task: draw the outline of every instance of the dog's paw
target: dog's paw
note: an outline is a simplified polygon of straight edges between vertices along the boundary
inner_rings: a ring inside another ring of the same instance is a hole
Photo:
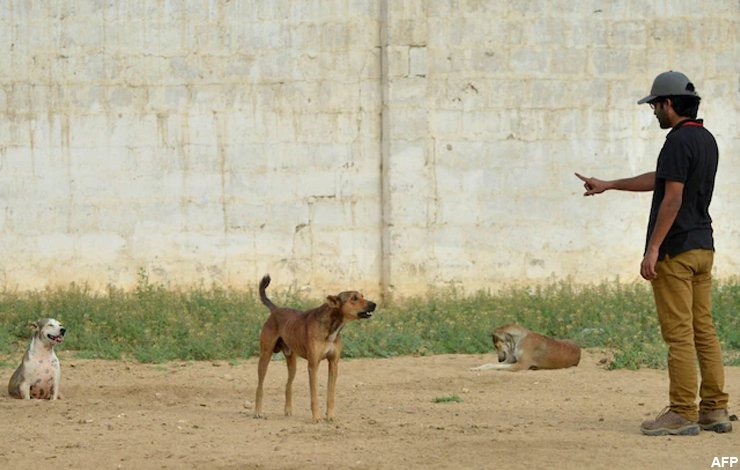
[[[262,414],[258,414],[256,412],[253,416],[254,419],[260,419],[265,420],[268,418],[264,415]]]

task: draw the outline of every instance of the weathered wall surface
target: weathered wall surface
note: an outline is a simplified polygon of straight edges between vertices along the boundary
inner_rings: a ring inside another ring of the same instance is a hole
[[[380,270],[380,60],[377,4],[360,2],[351,7],[345,2],[143,1],[131,2],[69,1],[45,3],[21,1],[3,2],[2,19],[2,109],[0,139],[2,218],[2,284],[30,288],[73,281],[128,286],[136,282],[138,269],[145,268],[152,280],[173,285],[199,283],[252,287],[268,269],[279,284],[345,281],[376,285]]]
[[[254,1],[232,0],[118,2],[85,0],[55,2],[0,1],[0,255],[0,286],[30,290],[74,282],[130,288],[143,268],[153,280],[174,286],[196,284],[251,287],[269,270],[278,286],[324,292],[351,287],[401,296],[453,284],[469,290],[570,277],[583,282],[638,275],[650,195],[609,193],[586,200],[573,171],[606,178],[621,177],[652,170],[664,137],[648,107],[636,105],[657,73],[673,68],[687,72],[704,98],[700,113],[720,143],[721,161],[713,209],[717,247],[717,276],[740,275],[740,166],[736,165],[740,88],[737,1],[684,2],[604,1],[426,1],[416,0]]]
[[[420,280],[438,285],[450,282],[479,286],[571,276],[582,282],[617,277],[632,279],[638,275],[651,196],[610,193],[585,200],[574,171],[610,179],[653,170],[664,136],[648,106],[637,107],[636,101],[647,94],[654,75],[671,68],[683,70],[696,82],[705,99],[701,112],[719,141],[723,158],[713,211],[717,223],[717,274],[737,274],[740,269],[738,212],[737,130],[738,88],[737,2],[710,2],[700,13],[687,2],[512,2],[503,10],[501,2],[441,2],[389,3],[387,48],[388,65],[389,148],[387,158],[389,219],[394,222],[389,238],[390,278],[399,289],[408,289]]]

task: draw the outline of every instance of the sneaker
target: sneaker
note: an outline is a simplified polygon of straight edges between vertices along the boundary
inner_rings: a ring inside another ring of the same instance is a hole
[[[732,426],[731,419],[728,413],[727,409],[718,409],[699,413],[699,419],[698,423],[702,430],[713,431],[719,433],[726,433],[732,431]]]
[[[678,435],[697,435],[700,431],[700,426],[695,422],[688,420],[681,415],[671,410],[667,407],[653,420],[644,421],[641,425],[640,429],[643,434],[651,436]]]

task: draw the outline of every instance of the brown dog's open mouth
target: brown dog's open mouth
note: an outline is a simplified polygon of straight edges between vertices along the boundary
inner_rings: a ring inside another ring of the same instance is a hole
[[[377,304],[373,302],[368,302],[368,305],[366,310],[358,313],[358,317],[362,319],[370,318],[372,316],[372,312],[376,309]]]

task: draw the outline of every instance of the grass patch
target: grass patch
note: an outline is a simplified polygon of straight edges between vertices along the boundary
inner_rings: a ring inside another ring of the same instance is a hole
[[[564,281],[540,287],[507,289],[497,293],[483,292],[466,296],[454,291],[440,292],[391,305],[381,305],[371,320],[354,322],[343,330],[343,357],[384,357],[454,353],[492,353],[490,332],[497,326],[513,321],[548,336],[573,339],[583,347],[605,348],[613,352],[612,368],[665,367],[666,348],[660,335],[652,294],[647,283],[606,282],[596,285],[581,285]],[[180,360],[226,360],[233,364],[257,355],[259,331],[268,314],[255,293],[211,288],[171,290],[150,283],[143,273],[136,288],[132,293],[110,288],[106,293],[95,293],[82,286],[37,292],[0,294],[0,357],[15,358],[27,345],[31,333],[26,324],[43,316],[52,316],[64,322],[69,332],[62,348],[84,358],[132,359],[149,364]],[[713,293],[713,315],[727,365],[740,365],[740,317],[736,313],[740,300],[740,279],[715,282]],[[306,308],[318,305],[322,301],[273,292],[275,304]]]
[[[452,394],[454,395],[447,395],[433,398],[433,403],[458,403],[462,402],[462,399],[457,395]]]
[[[10,358],[0,358],[0,368],[17,368],[20,362],[20,359],[18,359],[18,363],[12,362]]]

